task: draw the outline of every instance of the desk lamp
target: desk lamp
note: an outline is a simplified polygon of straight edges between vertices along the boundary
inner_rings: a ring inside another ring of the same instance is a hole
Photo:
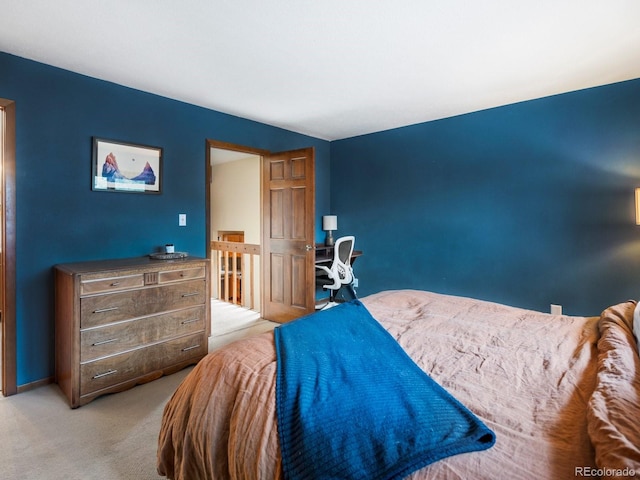
[[[334,239],[332,233],[335,230],[337,230],[337,216],[333,215],[326,215],[322,217],[323,229],[326,231],[325,246],[334,246]]]

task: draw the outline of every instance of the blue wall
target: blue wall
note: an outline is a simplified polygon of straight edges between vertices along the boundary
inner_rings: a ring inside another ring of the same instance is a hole
[[[339,234],[353,233],[365,254],[356,264],[361,296],[388,288],[416,288],[469,296],[547,311],[550,303],[560,303],[569,314],[597,314],[609,304],[640,296],[640,228],[634,224],[633,192],[640,179],[640,79],[348,139],[332,143],[79,75],[0,52],[0,97],[16,101],[17,131],[17,340],[18,386],[53,376],[53,302],[52,265],[61,262],[143,255],[170,240],[193,255],[206,255],[205,212],[205,138],[276,151],[312,146],[316,149],[316,240],[323,239],[319,217],[330,212],[339,215]],[[90,191],[92,135],[164,147],[163,195],[116,194]],[[177,227],[177,213],[188,213],[188,227]]]
[[[550,303],[560,303],[568,314],[596,315],[609,304],[640,296],[640,228],[634,224],[634,190],[640,183],[640,80],[634,80],[333,142],[331,146],[331,211],[339,216],[339,233],[357,235],[357,247],[366,253],[356,264],[360,296],[390,288],[414,288],[475,297],[548,312]]]
[[[329,142],[90,78],[0,52],[0,97],[16,101],[17,280],[17,384],[22,385],[52,376],[54,371],[53,265],[63,262],[145,255],[168,241],[175,243],[178,249],[206,257],[205,139],[213,139],[273,151],[279,151],[314,146],[316,156],[316,237],[323,239],[319,218],[329,207]],[[164,147],[163,193],[159,196],[91,191],[91,136],[108,138]],[[187,227],[177,227],[178,213],[187,213]]]

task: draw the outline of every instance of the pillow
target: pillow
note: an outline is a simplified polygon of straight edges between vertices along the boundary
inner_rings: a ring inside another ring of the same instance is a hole
[[[599,322],[600,338],[597,345],[598,351],[596,385],[589,402],[587,413],[588,432],[595,450],[597,467],[609,471],[628,468],[640,473],[640,432],[637,421],[640,416],[640,358],[637,353],[637,346],[632,334],[632,324],[638,309],[633,300],[607,308],[601,315]],[[603,478],[610,478],[607,473]]]

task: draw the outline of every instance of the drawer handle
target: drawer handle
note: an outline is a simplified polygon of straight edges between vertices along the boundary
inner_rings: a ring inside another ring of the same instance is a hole
[[[185,320],[180,323],[183,325],[199,322],[200,319],[199,318],[195,318],[193,319]]]
[[[120,282],[114,282],[110,284],[111,287],[115,287],[120,285]]]
[[[118,341],[120,339],[116,338],[112,338],[114,339],[110,339],[97,342],[93,343],[92,346],[97,346],[106,344]]]
[[[200,294],[200,292],[191,292],[193,293],[188,293],[182,294],[183,299],[184,298],[187,297],[196,296]]]
[[[186,352],[190,350],[196,349],[200,347],[199,343],[198,345],[194,345],[187,347],[186,347],[181,350],[182,352]]]
[[[107,307],[109,308],[98,309],[93,311],[93,313],[103,313],[111,311],[118,310],[119,307]]]
[[[112,369],[103,373],[97,374],[96,375],[91,378],[93,379],[98,379],[107,376],[117,373],[117,370],[114,370]]]

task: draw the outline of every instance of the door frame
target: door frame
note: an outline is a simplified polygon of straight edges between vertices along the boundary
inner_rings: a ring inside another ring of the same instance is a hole
[[[16,195],[15,187],[16,173],[16,106],[14,101],[0,98],[0,107],[5,111],[4,134],[4,141],[0,179],[2,183],[2,221],[4,225],[2,229],[2,247],[0,272],[2,285],[0,289],[0,307],[2,314],[2,392],[3,396],[13,395],[17,393],[16,322]]]

